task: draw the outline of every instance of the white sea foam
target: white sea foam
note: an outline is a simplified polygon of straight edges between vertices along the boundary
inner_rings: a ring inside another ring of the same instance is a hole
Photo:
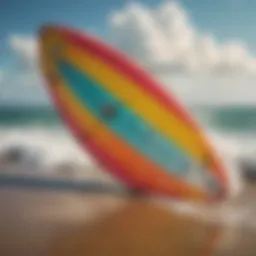
[[[27,128],[16,128],[0,129],[0,155],[11,148],[18,147],[28,152],[33,151],[34,155],[36,155],[41,164],[46,167],[50,167],[64,163],[70,162],[71,163],[76,163],[88,166],[93,164],[91,157],[87,155],[85,151],[81,148],[72,136],[65,129],[58,127],[48,127],[50,128],[42,127],[33,127]],[[233,138],[225,137],[215,133],[209,132],[208,134],[214,146],[218,151],[223,160],[224,164],[226,165],[229,172],[230,180],[230,190],[232,195],[236,194],[240,191],[241,187],[240,171],[238,168],[237,161],[238,157],[248,151],[248,156],[252,149],[248,148],[246,143],[251,140],[246,138],[245,145],[243,145],[243,141],[238,141]]]
[[[81,164],[91,164],[91,158],[85,154],[75,140],[71,137],[67,131],[61,128],[47,128],[33,127],[29,128],[16,128],[0,129],[0,154],[9,149],[17,147],[22,148],[27,151],[34,151],[38,156],[45,167],[51,167],[60,164],[64,162],[73,162]]]

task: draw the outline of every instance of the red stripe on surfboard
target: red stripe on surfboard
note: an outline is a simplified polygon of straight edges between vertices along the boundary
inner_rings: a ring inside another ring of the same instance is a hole
[[[165,105],[170,112],[174,112],[175,115],[183,119],[183,121],[189,125],[196,130],[199,130],[195,123],[186,111],[179,104],[173,96],[170,100],[167,92],[144,70],[136,64],[130,59],[122,53],[111,46],[104,43],[99,40],[91,35],[86,34],[74,29],[59,27],[60,31],[63,32],[69,41],[78,47],[87,51],[89,50],[99,58],[121,72],[125,76],[130,78],[144,90],[149,93],[154,97],[161,103]]]
[[[64,34],[71,43],[82,49],[92,52],[96,56],[112,66],[117,70],[127,77],[131,78],[137,84],[146,92],[148,92],[167,108],[170,112],[174,112],[176,116],[181,118],[184,122],[196,131],[200,131],[196,123],[190,116],[188,112],[177,102],[174,97],[169,97],[167,92],[144,70],[137,65],[130,59],[122,53],[117,50],[113,49],[113,47],[102,42],[98,39],[93,36],[74,29],[70,29],[65,27],[66,28],[59,28],[66,34]],[[218,161],[215,159],[213,160],[217,176],[226,186],[227,183],[227,178]],[[210,145],[205,141],[206,145],[211,149]]]

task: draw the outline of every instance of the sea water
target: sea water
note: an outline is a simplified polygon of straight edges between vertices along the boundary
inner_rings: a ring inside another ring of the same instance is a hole
[[[15,107],[0,107],[0,154],[13,147],[18,147],[34,151],[40,157],[41,163],[46,167],[70,161],[87,165],[91,164],[92,160],[81,148],[66,128],[54,109],[49,107]],[[203,128],[211,143],[217,150],[227,166],[230,176],[233,181],[231,185],[233,190],[238,189],[237,179],[238,169],[238,161],[242,158],[248,157],[253,158],[256,153],[256,107],[212,106],[191,106],[190,109],[196,120]]]

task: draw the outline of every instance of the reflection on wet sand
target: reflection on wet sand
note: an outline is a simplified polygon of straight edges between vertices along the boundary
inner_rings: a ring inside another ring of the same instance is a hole
[[[146,255],[208,255],[213,250],[219,230],[218,228],[213,226],[199,225],[195,222],[178,216],[166,211],[145,203],[137,201],[138,202],[131,202],[124,208],[105,219],[86,227],[81,227],[74,231],[69,233],[65,238],[60,239],[55,243],[53,255]]]
[[[48,255],[52,256],[81,255],[147,255],[204,256],[214,255],[218,256],[231,255],[239,255],[244,256],[255,255],[256,248],[254,236],[248,231],[236,231],[211,224],[208,224],[177,215],[172,212],[141,199],[131,199],[119,196],[102,195],[74,192],[63,192],[43,191],[32,189],[0,189],[0,200],[1,204],[0,217],[0,255]]]

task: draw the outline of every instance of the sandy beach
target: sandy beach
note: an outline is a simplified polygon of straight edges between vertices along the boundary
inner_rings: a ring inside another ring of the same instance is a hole
[[[203,256],[207,255],[220,256],[246,256],[255,255],[256,251],[255,239],[256,234],[254,229],[228,227],[194,219],[188,216],[178,214],[166,207],[150,202],[145,198],[132,198],[121,194],[99,193],[74,190],[69,191],[26,187],[0,186],[0,200],[1,204],[0,217],[0,255],[48,255],[52,256],[59,255],[93,255],[152,255]],[[255,195],[255,185],[250,185],[249,194]]]

